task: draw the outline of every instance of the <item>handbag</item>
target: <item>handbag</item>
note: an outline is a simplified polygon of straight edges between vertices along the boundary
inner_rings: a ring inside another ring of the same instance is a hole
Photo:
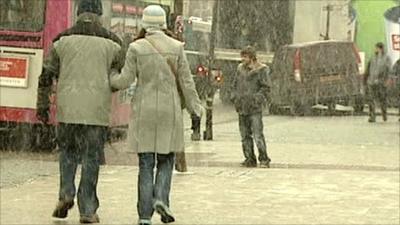
[[[145,38],[155,50],[165,59],[167,64],[168,64],[171,71],[174,76],[177,88],[178,93],[180,98],[181,105],[181,109],[182,109],[186,108],[186,104],[182,89],[178,78],[178,73],[173,63],[169,58],[165,57],[161,54],[161,50],[157,46],[152,40]]]

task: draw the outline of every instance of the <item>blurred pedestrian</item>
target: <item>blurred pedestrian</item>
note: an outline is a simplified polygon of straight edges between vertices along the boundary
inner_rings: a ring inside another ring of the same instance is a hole
[[[257,61],[256,51],[252,46],[247,46],[241,52],[242,62],[238,67],[232,85],[232,92],[231,100],[234,104],[239,116],[239,125],[242,142],[242,146],[245,159],[241,164],[242,166],[249,167],[257,167],[257,161],[254,152],[254,140],[258,149],[260,166],[269,168],[271,159],[267,156],[267,148],[263,131],[262,111],[269,97],[270,87],[268,72],[269,71],[267,66]]]
[[[112,68],[120,71],[123,61],[121,57],[121,42],[117,36],[102,27],[101,21],[102,9],[101,0],[80,0],[77,13],[78,17],[76,24],[60,34],[54,39],[52,48],[39,78],[37,108],[37,117],[46,124],[49,118],[49,97],[53,80],[57,80],[57,119],[59,123],[57,130],[57,138],[59,149],[60,179],[59,200],[52,217],[61,218],[67,218],[68,210],[73,207],[76,193],[75,178],[77,167],[80,160],[82,164],[81,177],[77,196],[81,223],[99,223],[99,218],[96,212],[99,206],[99,201],[97,195],[97,186],[99,171],[99,166],[104,155],[104,149],[110,117],[111,99],[111,88],[109,80],[109,73]]]
[[[384,44],[379,42],[375,46],[375,53],[370,60],[367,66],[365,76],[364,83],[366,87],[366,96],[368,101],[369,107],[369,119],[368,121],[372,123],[376,121],[376,115],[375,110],[377,101],[380,104],[383,121],[387,121],[387,90],[386,83],[389,77],[389,73],[391,69],[391,61],[389,57],[385,52],[384,48]]]
[[[397,105],[399,109],[398,108],[399,112],[399,116],[400,116],[400,60],[399,58],[393,66],[392,71],[392,72],[394,76],[395,76],[397,80],[396,87],[398,97],[397,102],[398,100],[398,105]],[[400,122],[400,118],[399,117],[399,122]]]
[[[184,132],[182,112],[182,104],[190,111],[200,116],[202,109],[189,68],[182,43],[170,37],[163,31],[166,27],[166,13],[160,6],[150,5],[144,9],[143,15],[141,35],[129,46],[124,67],[121,73],[111,77],[112,86],[118,89],[124,89],[137,79],[137,85],[132,103],[132,116],[129,128],[129,144],[138,153],[139,163],[138,192],[138,202],[137,207],[139,218],[139,224],[149,225],[154,211],[161,215],[161,222],[170,223],[176,221],[170,209],[170,203],[169,199],[175,154],[184,151]],[[154,170],[155,166],[157,169],[154,180]]]
[[[208,75],[204,74],[201,74],[195,75],[194,79],[197,93],[198,93],[199,97],[202,102],[203,106],[205,105],[205,102],[210,91],[214,91],[213,90],[209,82],[209,80]],[[191,127],[192,131],[191,138],[192,141],[200,141],[201,139],[201,118],[196,115],[193,113],[191,113],[191,122],[192,126]]]

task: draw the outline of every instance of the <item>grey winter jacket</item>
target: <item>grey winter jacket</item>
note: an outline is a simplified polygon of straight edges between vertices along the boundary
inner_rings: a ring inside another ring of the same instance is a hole
[[[123,64],[120,48],[121,43],[120,39],[114,34],[102,27],[99,18],[96,14],[88,13],[82,13],[78,18],[77,22],[74,26],[58,35],[53,41],[53,46],[39,78],[37,108],[48,108],[51,89],[53,79],[57,79],[57,120],[62,123],[104,126],[108,126],[110,121],[111,101],[111,85],[109,81],[109,74],[111,69],[120,70]]]
[[[231,100],[234,104],[237,112],[242,115],[249,115],[257,113],[261,113],[263,108],[267,102],[269,97],[270,87],[269,69],[265,64],[258,63],[255,69],[251,69],[242,64],[238,65],[237,71],[232,83]]]
[[[389,76],[389,73],[391,69],[391,61],[389,57],[390,56],[380,54],[372,57],[369,62],[367,67],[366,78],[366,82],[368,85],[383,84],[385,83]]]

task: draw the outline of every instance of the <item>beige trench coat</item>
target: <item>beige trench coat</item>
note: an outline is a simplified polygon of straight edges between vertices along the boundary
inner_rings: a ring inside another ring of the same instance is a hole
[[[166,61],[165,57],[167,57],[173,62],[178,74],[177,75],[186,102],[186,106],[188,110],[199,115],[201,114],[201,105],[183,48],[183,43],[170,38],[161,31],[154,31],[148,33],[145,39],[137,40],[129,46],[124,67],[121,73],[111,77],[111,85],[115,88],[120,89],[124,89],[128,87],[137,79],[137,85],[132,102],[132,115],[129,127],[129,142],[133,149],[139,153],[150,153],[167,154],[173,152],[180,152],[184,151],[184,131],[182,111],[178,92],[175,77]],[[146,39],[151,39],[161,51],[162,55],[157,52],[157,51]]]

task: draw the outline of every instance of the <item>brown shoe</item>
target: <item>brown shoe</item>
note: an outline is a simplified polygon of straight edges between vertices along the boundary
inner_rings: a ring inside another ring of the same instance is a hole
[[[81,215],[80,218],[80,223],[86,224],[89,223],[99,223],[100,221],[99,216],[96,214],[88,216],[84,215]]]
[[[66,201],[68,200],[60,200],[57,204],[57,205],[54,211],[53,212],[52,216],[56,218],[66,218],[68,215],[68,210],[70,210],[74,205],[74,201],[72,200]]]

